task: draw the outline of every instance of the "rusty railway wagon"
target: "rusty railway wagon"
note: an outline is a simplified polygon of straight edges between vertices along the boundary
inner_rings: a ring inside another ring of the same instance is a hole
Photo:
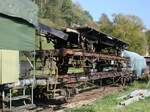
[[[128,44],[118,39],[101,32],[96,31],[96,30],[89,27],[80,27],[72,29],[68,28],[60,30],[53,29],[40,23],[37,32],[39,36],[39,47],[40,49],[36,51],[35,59],[36,69],[36,87],[34,90],[34,95],[35,99],[43,100],[47,99],[56,100],[60,100],[68,98],[78,93],[95,88],[102,86],[104,81],[107,82],[111,82],[111,84],[121,83],[123,85],[131,79],[132,73],[128,65],[129,59],[121,56],[123,50],[127,49]],[[48,44],[53,44],[53,49],[43,49],[42,44],[44,38]]]

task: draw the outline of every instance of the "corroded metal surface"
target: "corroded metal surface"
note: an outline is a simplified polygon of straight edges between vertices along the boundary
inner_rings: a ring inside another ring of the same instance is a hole
[[[96,53],[84,52],[83,50],[79,49],[55,49],[51,50],[39,51],[36,51],[42,54],[44,52],[46,52],[47,55],[51,55],[55,57],[60,57],[58,56],[62,57],[69,56],[67,57],[71,56],[75,56],[86,57],[90,57],[97,58],[105,60],[113,60],[124,61],[129,59],[125,58],[122,58],[124,57],[109,54],[109,55],[104,54],[100,53]]]

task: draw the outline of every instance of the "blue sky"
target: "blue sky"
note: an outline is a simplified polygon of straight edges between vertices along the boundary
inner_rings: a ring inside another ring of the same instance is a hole
[[[82,8],[90,12],[90,13],[93,17],[95,21],[98,21],[102,13],[103,13],[107,14],[110,19],[112,18],[112,14],[117,13],[117,14],[119,13],[135,15],[141,18],[143,21],[145,25],[145,27],[149,28],[150,30],[150,0],[74,0],[72,1],[77,2],[81,4]]]

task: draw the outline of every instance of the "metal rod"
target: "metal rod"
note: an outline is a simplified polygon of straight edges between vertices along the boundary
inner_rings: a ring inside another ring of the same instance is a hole
[[[12,92],[10,88],[9,92],[10,92],[10,97],[9,95],[10,99],[10,109],[11,111],[12,103],[12,93],[11,92]]]
[[[26,57],[28,62],[29,62],[30,66],[34,69],[34,65],[33,65],[28,57]]]
[[[34,104],[34,97],[33,99],[34,90],[33,92],[34,87],[35,75],[35,53],[36,53],[34,49],[34,60],[33,73],[33,80],[34,80],[32,84],[31,96],[32,102],[31,100],[32,104]]]
[[[3,108],[2,106],[4,112],[5,107],[4,98],[5,100],[5,91],[3,89],[2,94],[2,102],[3,100],[2,104],[3,102]]]
[[[23,91],[23,96],[25,96],[26,92],[25,93],[26,89],[25,91],[26,88],[24,86]]]

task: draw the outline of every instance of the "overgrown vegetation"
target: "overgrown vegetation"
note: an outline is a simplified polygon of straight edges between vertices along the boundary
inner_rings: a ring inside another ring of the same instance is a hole
[[[40,20],[44,21],[50,21],[48,25],[51,26],[58,28],[63,27],[68,27],[76,25],[89,25],[93,27],[96,25],[94,21],[93,20],[92,16],[90,15],[88,11],[82,9],[82,7],[77,3],[73,3],[72,0],[35,0],[39,7],[39,14]]]
[[[121,110],[117,109],[117,105],[121,100],[116,99],[121,96],[125,95],[132,91],[137,89],[141,89],[146,88],[146,84],[148,83],[142,82],[136,82],[131,86],[126,86],[122,91],[116,92],[104,97],[105,98],[99,99],[96,100],[98,101],[93,102],[92,105],[84,106],[80,108],[69,109],[65,111],[68,112],[149,112],[150,108],[150,97],[149,97],[144,100],[142,100],[138,102],[132,104]]]
[[[147,40],[148,44],[148,54],[150,54],[150,30],[146,30],[145,32],[147,37],[148,42]]]
[[[71,0],[33,0],[38,4],[39,8],[39,21],[51,27],[56,28],[68,27],[81,26],[89,26],[94,28],[100,31],[102,31],[109,34],[113,36],[121,39],[129,44],[129,50],[145,55],[150,47],[148,43],[147,44],[147,40],[150,40],[149,31],[145,36],[145,32],[142,31],[145,29],[142,20],[138,17],[133,15],[115,14],[113,15],[113,19],[111,20],[108,18],[106,14],[102,14],[99,21],[97,22],[95,22],[89,12],[85,10],[81,7],[79,3],[73,3],[73,1]]]

